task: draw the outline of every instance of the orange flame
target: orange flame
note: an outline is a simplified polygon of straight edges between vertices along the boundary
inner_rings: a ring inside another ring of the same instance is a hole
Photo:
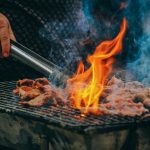
[[[113,56],[119,53],[122,49],[122,43],[124,35],[126,30],[127,22],[125,18],[124,17],[119,34],[112,40],[103,42],[97,46],[95,52],[87,57],[87,61],[90,65],[89,69],[85,70],[82,60],[79,64],[76,75],[67,81],[67,85],[70,87],[71,85],[70,98],[72,100],[73,104],[74,107],[81,110],[82,112],[86,114],[90,112],[95,114],[99,114],[100,112],[99,108],[98,108],[100,97],[107,79],[112,70],[112,65],[114,61],[114,60]]]

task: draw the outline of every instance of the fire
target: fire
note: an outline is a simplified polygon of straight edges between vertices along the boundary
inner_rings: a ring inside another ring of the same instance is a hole
[[[120,31],[118,34],[114,39],[109,41],[105,41],[99,44],[96,48],[93,54],[87,57],[87,61],[90,65],[89,69],[85,69],[85,67],[82,61],[80,62],[75,76],[74,76],[67,81],[67,85],[72,88],[69,92],[70,94],[70,99],[72,100],[73,104],[74,107],[81,110],[81,112],[86,114],[88,113],[99,114],[100,112],[98,105],[99,106],[100,97],[103,91],[104,87],[106,83],[106,79],[107,79],[112,70],[112,64],[114,63],[114,59],[113,56],[119,53],[122,49],[122,43],[125,32],[126,31],[127,23],[126,19],[124,17],[121,27]]]

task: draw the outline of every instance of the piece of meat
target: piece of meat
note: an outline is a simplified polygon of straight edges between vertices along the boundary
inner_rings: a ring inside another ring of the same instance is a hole
[[[23,100],[26,99],[30,99],[35,98],[35,97],[40,95],[41,93],[42,92],[38,89],[35,89],[31,87],[25,86],[21,86],[23,87],[20,87],[13,91],[15,95],[16,94],[20,96],[19,97]]]
[[[117,100],[113,103],[109,103],[111,102],[104,104],[100,104],[100,112],[102,107],[103,114],[115,115],[128,116],[134,117],[135,116],[139,116],[146,112],[148,112],[148,110],[144,108],[143,104],[141,103],[135,103],[131,101],[125,101],[125,103],[123,99],[119,99]]]
[[[114,85],[118,87],[124,87],[125,85],[125,84],[121,79],[117,79],[114,75],[111,79],[111,80],[108,81],[107,86],[114,86]]]
[[[50,84],[48,80],[49,79],[43,78],[37,78],[34,83],[33,86],[37,88],[42,87],[42,86]]]
[[[117,77],[112,77],[112,78],[108,83],[104,89],[103,93],[102,94],[103,101],[100,100],[100,105],[102,109],[104,114],[114,114],[124,116],[138,116],[148,111],[144,106],[150,106],[150,92],[149,88],[145,87],[141,83],[137,81],[127,82],[125,83],[119,79],[115,78]]]
[[[45,93],[49,93],[54,92],[54,88],[51,88],[53,87],[49,84],[50,85],[45,85],[38,88],[39,89],[43,92]]]
[[[14,91],[13,89],[13,93],[19,96],[22,100],[26,99],[30,99],[34,98],[38,96],[42,93],[44,93],[40,90],[40,86],[41,87],[49,83],[47,79],[45,78],[40,78],[36,79],[34,82],[34,80],[26,79],[20,80],[18,81],[16,87],[17,87]]]
[[[18,94],[20,96],[24,94],[24,93],[29,91],[32,90],[32,87],[25,86],[21,86],[19,87],[18,87],[14,90],[13,91],[14,94]]]
[[[62,93],[57,89],[49,85],[46,85],[41,88],[43,88],[43,92],[46,93],[51,93],[52,97],[56,98],[57,99],[63,99]]]
[[[145,100],[144,98],[143,104],[146,106],[150,107],[150,98],[146,98]]]
[[[99,105],[100,115],[105,114],[113,115],[128,116],[132,116],[132,117],[141,115],[148,112],[148,110],[144,107],[146,106],[150,106],[150,88],[146,87],[139,82],[137,81],[130,82],[126,82],[126,83],[121,80],[116,78],[117,77],[112,77],[112,78],[107,84],[104,88],[104,89],[101,96]],[[14,90],[14,93],[18,95],[22,99],[31,99],[28,101],[20,101],[19,103],[23,105],[33,106],[35,107],[39,107],[48,103],[49,100],[51,100],[51,104],[55,106],[60,105],[66,105],[66,101],[64,99],[64,95],[65,91],[59,89],[52,86],[46,78],[39,78],[35,80],[32,80],[26,79],[18,81],[17,89]],[[94,108],[89,108],[92,109]]]
[[[34,82],[34,80],[28,79],[25,79],[17,81],[16,87],[17,85],[17,87],[26,86],[32,87]]]
[[[50,100],[52,101],[52,105],[63,105],[64,103],[63,98],[61,94],[57,89],[52,87],[49,83],[49,85],[48,86],[46,81],[44,84],[46,85],[41,86],[41,85],[35,88],[35,86],[31,87],[24,86],[22,87],[17,88],[19,96],[22,100],[28,99],[27,98],[31,100],[28,101],[23,101],[19,102],[20,104],[25,105],[37,107],[39,107],[45,104]],[[15,91],[16,93],[16,90]]]
[[[29,101],[21,101],[18,103],[25,105],[36,107],[39,107],[44,105],[47,104],[51,97],[51,96],[52,95],[46,93],[42,94],[38,96],[33,99],[32,99]]]

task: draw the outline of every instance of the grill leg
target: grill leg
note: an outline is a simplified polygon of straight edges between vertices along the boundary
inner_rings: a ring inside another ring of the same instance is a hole
[[[41,143],[40,141],[41,145],[41,150],[49,150],[49,144],[46,136],[44,135],[42,135],[41,138]]]

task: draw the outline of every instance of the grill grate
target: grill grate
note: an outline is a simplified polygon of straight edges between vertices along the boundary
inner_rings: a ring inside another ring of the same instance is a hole
[[[58,107],[50,107],[49,105],[38,108],[32,107],[25,107],[17,103],[19,99],[14,95],[13,95],[12,91],[15,87],[16,82],[14,81],[12,82],[0,82],[0,111],[3,112],[9,113],[23,117],[31,118],[35,120],[39,120],[43,122],[47,122],[55,125],[63,127],[67,129],[73,130],[81,133],[82,132],[84,133],[98,131],[103,132],[105,131],[119,129],[128,127],[132,127],[142,123],[147,122],[146,123],[150,121],[149,119],[142,120],[141,121],[139,117],[124,117],[104,115],[102,116],[96,116],[92,115],[85,117],[80,116],[80,112],[79,111],[72,108]]]

